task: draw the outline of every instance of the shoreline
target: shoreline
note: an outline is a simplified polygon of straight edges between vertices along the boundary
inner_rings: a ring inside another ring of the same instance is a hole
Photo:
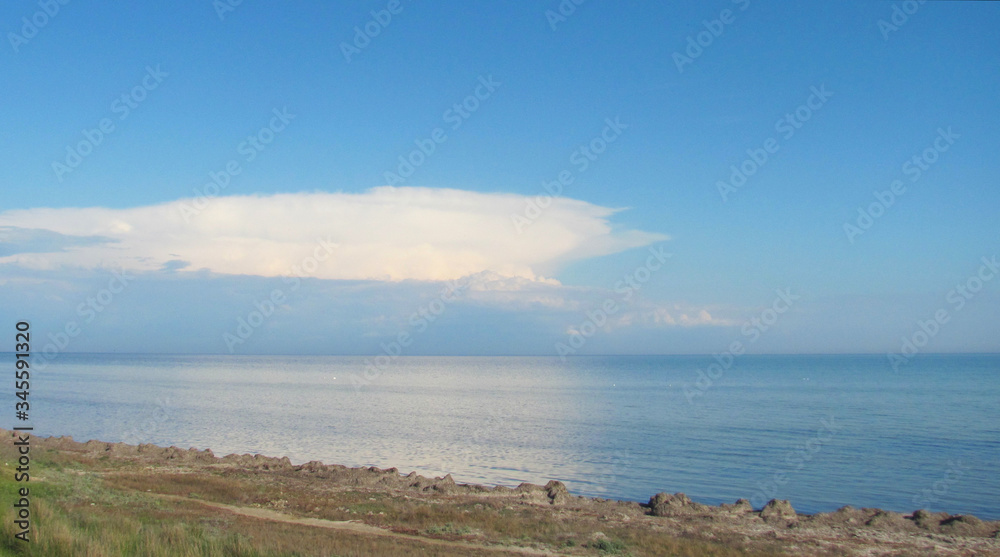
[[[373,465],[359,465],[327,464],[319,460],[306,461],[296,464],[287,456],[274,457],[259,453],[232,453],[217,457],[211,448],[200,449],[193,447],[185,449],[172,445],[167,447],[149,443],[130,444],[123,442],[110,442],[98,440],[77,441],[71,436],[38,436],[32,433],[32,439],[47,440],[60,443],[68,442],[84,447],[91,447],[97,444],[104,446],[107,453],[119,456],[150,456],[149,451],[169,451],[169,459],[178,458],[184,461],[192,457],[194,462],[207,462],[204,457],[209,456],[224,464],[244,465],[267,470],[297,470],[305,468],[324,468],[342,470],[362,470],[388,473],[393,470],[403,478],[415,477],[425,482],[444,481],[452,483],[459,488],[471,489],[478,493],[500,490],[533,489],[547,487],[522,481],[515,487],[503,484],[460,482],[451,479],[452,473],[439,477],[423,476],[415,470],[405,474],[396,467],[383,468]],[[683,505],[706,510],[730,508],[734,505],[750,504],[754,497],[740,497],[733,503],[721,503],[717,505],[697,502],[689,498],[682,492],[671,494],[659,492],[650,496],[649,503],[642,499],[631,499],[585,495],[573,495],[582,499],[628,503],[635,503],[648,508],[656,496],[673,495],[682,496],[686,501]],[[919,511],[952,517],[967,516],[986,522],[996,522],[1000,527],[1000,518],[994,519],[981,518],[970,513],[951,514],[946,511],[933,512],[926,509],[915,509],[909,512],[888,510],[877,507],[858,507],[885,513],[893,513],[908,517]],[[769,506],[779,505],[789,508],[794,508],[791,501],[773,498],[759,506],[751,505],[751,512],[759,513]],[[822,511],[815,513],[795,513],[803,517],[830,515],[844,508],[855,508],[849,502],[832,511]],[[0,427],[0,435],[6,437],[15,432]],[[558,484],[569,493],[568,488],[559,480],[551,480],[546,485],[554,483]]]
[[[836,511],[809,515],[796,513],[788,500],[773,500],[755,510],[747,499],[717,506],[696,503],[683,494],[657,493],[647,503],[572,495],[561,481],[551,480],[545,486],[523,483],[516,487],[456,483],[450,474],[433,479],[411,472],[405,475],[395,468],[351,467],[314,461],[296,465],[289,458],[247,454],[216,457],[213,451],[95,441],[78,442],[69,437],[30,437],[31,450],[88,470],[103,470],[95,475],[116,489],[133,486],[140,477],[151,484],[164,483],[156,492],[165,497],[195,495],[196,500],[224,506],[230,512],[243,507],[287,511],[298,520],[338,522],[358,520],[349,507],[304,506],[290,496],[280,499],[268,496],[266,502],[243,498],[237,490],[212,498],[198,490],[186,491],[185,482],[208,485],[230,480],[246,489],[274,489],[313,502],[318,492],[334,498],[370,494],[372,499],[393,502],[378,513],[361,514],[359,525],[429,539],[445,538],[474,543],[464,528],[485,540],[495,541],[481,524],[490,514],[483,509],[493,509],[502,516],[511,508],[543,520],[557,516],[594,527],[584,544],[600,547],[608,530],[620,531],[619,538],[640,539],[653,535],[711,543],[726,539],[725,546],[749,555],[761,549],[775,555],[794,545],[802,555],[1000,555],[1000,521],[984,521],[972,516],[920,510],[905,514],[881,509],[844,507]],[[404,512],[417,502],[464,508],[472,504],[477,516],[468,526],[454,526],[460,517],[443,506],[441,512],[454,519],[447,525],[430,527],[421,535],[405,523],[417,520]],[[5,456],[12,451],[15,432],[3,429]],[[552,550],[551,543],[543,541],[534,549]],[[633,555],[659,554],[634,548]],[[396,522],[383,517],[400,515]],[[591,524],[593,516],[600,517],[596,525]],[[315,528],[331,527],[317,522]]]

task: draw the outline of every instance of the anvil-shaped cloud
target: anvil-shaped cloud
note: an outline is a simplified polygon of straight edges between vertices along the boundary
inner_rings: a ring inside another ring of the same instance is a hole
[[[218,274],[268,276],[299,274],[325,279],[424,280],[450,280],[485,271],[537,281],[553,274],[565,263],[639,247],[667,239],[667,235],[614,228],[608,219],[619,210],[559,197],[518,230],[513,215],[523,216],[532,197],[512,194],[473,192],[453,189],[377,187],[362,193],[302,193],[186,199],[138,208],[40,208],[0,212],[0,226],[11,239],[45,237],[47,242],[32,241],[0,251],[0,262],[38,269],[117,267],[135,271],[172,270],[179,272],[207,270]]]

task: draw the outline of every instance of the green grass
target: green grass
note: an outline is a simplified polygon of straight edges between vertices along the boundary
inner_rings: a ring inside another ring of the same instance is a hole
[[[467,526],[458,527],[450,523],[448,523],[442,526],[434,526],[425,530],[426,533],[431,535],[458,536],[463,536],[473,534],[474,530]]]
[[[589,546],[598,550],[606,554],[621,555],[626,554],[627,547],[625,543],[617,540],[613,540],[606,538],[601,539],[590,543]]]
[[[0,509],[4,510],[0,530],[0,555],[21,556],[92,556],[147,555],[151,557],[185,555],[267,557],[278,553],[258,550],[246,535],[207,526],[197,521],[181,522],[162,520],[170,514],[161,500],[141,493],[109,489],[93,474],[80,473],[71,467],[58,467],[43,459],[36,459],[31,464],[33,481],[25,483],[14,482],[13,466],[5,465],[0,472]],[[14,537],[19,530],[13,523],[15,518],[13,506],[19,487],[29,487],[31,503],[31,526],[28,544]]]

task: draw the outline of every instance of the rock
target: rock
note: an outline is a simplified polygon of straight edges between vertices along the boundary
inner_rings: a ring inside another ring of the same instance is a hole
[[[994,528],[974,516],[968,515],[954,515],[940,522],[941,532],[948,535],[965,536],[980,536],[984,537],[989,536]]]
[[[296,468],[301,472],[311,473],[313,474],[326,471],[327,467],[320,461],[315,461],[310,461]]]
[[[504,497],[510,496],[517,492],[508,486],[498,485],[489,489],[489,492],[493,495]]]
[[[734,504],[724,504],[720,505],[720,509],[733,514],[743,514],[753,512],[753,507],[749,500],[742,498],[737,500]]]
[[[760,513],[760,517],[766,522],[784,522],[797,519],[797,515],[793,508],[788,500],[780,500],[772,499],[764,506]]]
[[[877,510],[874,515],[865,522],[865,526],[885,531],[895,532],[913,529],[913,523],[905,519],[902,514],[889,511]]]
[[[911,520],[918,526],[926,530],[937,533],[941,531],[941,523],[952,516],[947,513],[933,513],[923,509],[912,513]]]
[[[123,457],[138,455],[138,446],[129,445],[122,443],[115,443],[110,445],[109,452],[114,456]]]
[[[448,474],[442,478],[435,478],[431,488],[435,491],[447,494],[455,493],[458,490],[456,484],[451,474]]]
[[[254,455],[253,459],[255,468],[262,470],[275,471],[281,471],[293,469],[290,459],[286,457],[277,458],[273,457],[268,457],[261,455]]]
[[[831,525],[860,526],[868,522],[877,511],[876,509],[857,509],[851,506],[845,506],[831,513],[821,513],[813,516],[813,520],[816,524]]]
[[[89,452],[98,453],[102,453],[110,450],[111,445],[110,444],[95,440],[90,440],[83,444],[85,450]]]
[[[528,493],[544,489],[539,485],[526,482],[521,482],[515,489],[515,491]]]
[[[703,505],[693,502],[683,493],[669,494],[662,492],[653,496],[647,505],[650,509],[651,516],[669,516],[679,514],[685,514],[700,511],[705,508]]]
[[[566,486],[561,482],[553,480],[548,482],[545,486],[551,504],[555,505],[560,504],[564,504],[570,500],[570,495]]]

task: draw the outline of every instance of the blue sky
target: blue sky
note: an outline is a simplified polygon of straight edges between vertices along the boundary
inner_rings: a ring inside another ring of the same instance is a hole
[[[6,2],[0,9],[4,134],[0,135],[0,297],[6,322],[28,318],[41,333],[81,327],[62,350],[251,353],[378,353],[402,332],[414,335],[404,353],[555,353],[577,335],[576,353],[713,353],[751,338],[754,352],[894,352],[940,309],[948,314],[921,351],[995,351],[1000,290],[981,260],[997,255],[1000,47],[1000,6],[985,2],[842,2],[794,7],[756,0],[654,5],[588,0],[560,19],[560,2],[243,2],[229,12],[206,0],[153,5],[108,6],[71,2],[49,17],[38,2]],[[466,286],[426,328],[416,333],[413,317],[455,279]],[[556,200],[519,233],[510,215],[529,215],[528,202],[548,202],[542,183],[561,175],[570,177]],[[844,230],[898,179],[904,189],[860,234]],[[284,297],[242,343],[225,341],[275,289]],[[770,140],[773,149],[741,186],[723,196],[719,184]],[[86,306],[121,270],[136,277],[91,315]],[[320,238],[335,246],[291,291],[290,270],[314,255]],[[435,148],[401,181],[387,176],[417,149],[416,140]],[[948,293],[979,274],[980,288],[960,306]],[[233,161],[236,167],[216,196],[204,187]],[[801,296],[785,311],[771,313],[781,288]],[[641,271],[657,246],[672,256],[655,270]],[[636,273],[647,278],[627,297],[615,284]],[[603,321],[597,312],[608,299],[617,307]],[[764,330],[750,321],[761,316],[777,319]],[[588,158],[578,149],[589,144],[602,150]],[[378,35],[355,42],[366,25]]]

